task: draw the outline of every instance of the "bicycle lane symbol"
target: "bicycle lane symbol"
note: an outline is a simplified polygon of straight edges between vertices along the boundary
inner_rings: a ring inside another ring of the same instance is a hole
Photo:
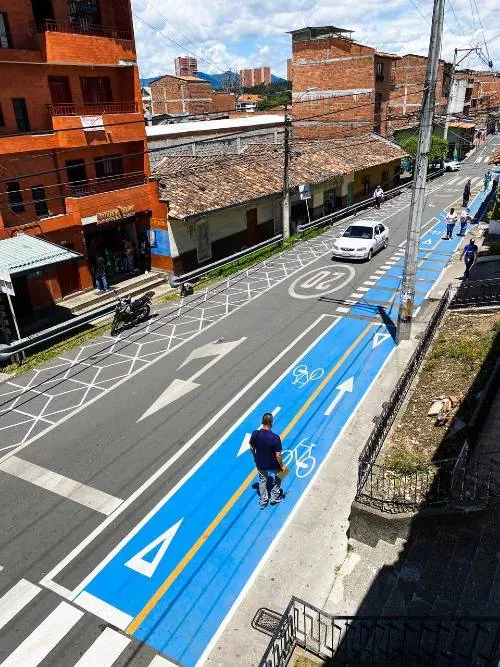
[[[296,475],[299,478],[306,478],[312,473],[316,465],[316,459],[312,454],[312,450],[317,445],[313,443],[307,444],[308,438],[306,437],[301,440],[293,449],[283,450],[282,454],[283,464],[290,469],[294,466]]]
[[[301,388],[305,386],[311,382],[316,381],[322,378],[324,374],[324,369],[318,368],[310,372],[309,373],[308,366],[304,364],[299,364],[301,365],[296,366],[292,372],[292,376],[295,378],[292,384]]]

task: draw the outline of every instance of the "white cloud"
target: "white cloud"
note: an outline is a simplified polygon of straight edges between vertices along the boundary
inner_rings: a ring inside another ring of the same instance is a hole
[[[173,71],[174,56],[191,53],[198,57],[200,70],[211,73],[251,66],[270,65],[274,74],[284,75],[286,71],[286,60],[291,54],[291,40],[288,31],[309,25],[334,25],[353,30],[355,40],[384,50],[399,53],[427,53],[433,0],[373,0],[369,3],[363,3],[358,0],[321,0],[248,0],[244,4],[239,0],[188,0],[182,3],[169,0],[132,0],[139,65],[142,76],[151,76]],[[477,15],[471,13],[471,0],[448,0],[442,54],[448,60],[452,60],[454,49],[479,45],[484,40]],[[499,31],[500,10],[495,2],[478,4],[482,26],[487,40],[493,38]],[[491,42],[490,56],[500,69],[500,58],[496,59],[496,51],[500,45],[500,39]],[[471,56],[462,65],[479,68],[485,66],[477,56]]]

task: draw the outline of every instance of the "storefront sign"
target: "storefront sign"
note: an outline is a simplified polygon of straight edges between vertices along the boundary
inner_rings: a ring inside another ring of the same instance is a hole
[[[13,286],[12,279],[8,271],[4,269],[0,269],[0,292],[7,294],[11,296],[15,296],[15,294]]]
[[[304,185],[299,185],[299,189],[300,199],[303,200],[307,200],[311,198],[312,196],[311,192],[311,188],[309,184],[302,184]]]
[[[99,213],[97,213],[96,218],[97,224],[101,224],[118,220],[128,217],[134,214],[135,210],[135,205],[129,205],[127,206],[119,206],[115,209],[110,210]]]

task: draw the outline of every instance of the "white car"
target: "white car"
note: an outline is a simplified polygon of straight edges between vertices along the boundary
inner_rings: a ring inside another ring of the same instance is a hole
[[[384,225],[374,220],[359,220],[348,227],[341,236],[333,245],[333,258],[365,259],[370,261],[374,253],[383,248],[387,248],[389,241],[389,229]]]
[[[452,171],[456,171],[460,170],[461,166],[461,163],[457,161],[453,160],[444,161],[443,165],[445,170],[446,171],[450,172]]]

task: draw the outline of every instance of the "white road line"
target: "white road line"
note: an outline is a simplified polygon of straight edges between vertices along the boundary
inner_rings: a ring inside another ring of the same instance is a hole
[[[102,633],[75,665],[74,667],[111,667],[130,642],[130,638],[108,627]]]
[[[376,279],[374,280],[368,280],[364,281],[363,285],[365,285],[372,286],[376,284]]]
[[[5,593],[0,600],[0,629],[2,628],[38,594],[42,589],[24,579],[22,579]]]
[[[358,290],[358,292],[362,292],[365,293],[369,291],[371,289],[369,288],[363,287],[359,287]]]
[[[477,158],[476,157],[475,164],[481,163],[480,162],[482,161],[482,157],[481,156]]]
[[[386,265],[392,266],[392,265],[396,264],[398,260],[388,260],[387,262],[386,260]]]
[[[369,280],[373,280],[376,281],[379,279],[379,275],[373,275],[369,277]]]
[[[178,665],[161,656],[157,655],[158,656],[155,656],[151,662],[148,667],[178,667]]]
[[[66,602],[61,602],[57,608],[31,633],[3,663],[0,667],[36,667],[80,620],[84,613]]]
[[[348,313],[350,309],[346,307],[337,307],[336,310],[336,312],[344,313]]]
[[[387,261],[386,264],[382,265],[381,268],[381,269],[385,269],[386,270],[390,268],[391,268],[389,264],[388,263]]]
[[[447,182],[447,185],[451,185],[455,184],[456,181],[458,181],[458,177],[455,177],[453,178]]]
[[[0,464],[0,470],[18,478],[92,509],[108,515],[114,511],[122,504],[122,500],[99,490],[17,457],[13,456]]]
[[[358,293],[354,293],[350,295],[351,298],[358,299],[363,297],[363,294]]]
[[[376,272],[375,270],[375,274],[379,275],[377,276],[385,275],[386,271],[381,270],[377,270]]]
[[[86,591],[82,591],[75,600],[76,604],[98,617],[121,630],[125,630],[133,620],[133,616],[131,616],[89,593]]]

